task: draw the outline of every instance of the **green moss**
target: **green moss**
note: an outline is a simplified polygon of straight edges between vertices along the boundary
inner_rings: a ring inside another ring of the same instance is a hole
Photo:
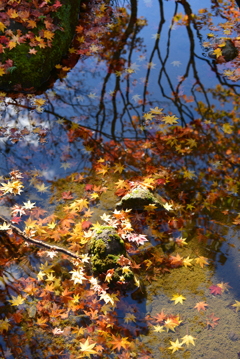
[[[94,274],[106,273],[108,269],[112,269],[116,267],[118,259],[120,256],[111,255],[111,254],[108,255],[103,258],[97,254],[91,258],[92,268]]]
[[[111,226],[102,226],[97,230],[96,231],[97,234],[101,234],[103,231],[103,230],[107,229],[111,230],[115,228]],[[119,235],[118,238],[120,238]]]
[[[64,31],[56,30],[52,43],[52,47],[47,47],[43,49],[36,47],[37,53],[34,55],[29,54],[30,46],[26,43],[21,44],[10,50],[6,49],[4,53],[0,55],[0,60],[3,64],[8,59],[13,59],[14,71],[10,71],[1,77],[0,82],[0,88],[5,91],[12,91],[15,85],[19,84],[26,89],[33,87],[36,89],[40,87],[48,78],[55,65],[60,62],[62,56],[66,54],[72,38],[74,34],[74,29],[77,23],[80,3],[80,0],[72,0],[70,1],[65,1],[56,13],[53,13],[52,17],[55,18],[55,22],[64,29]],[[40,24],[33,32],[37,35],[39,30],[43,26]]]
[[[117,263],[119,258],[122,254],[126,254],[124,243],[119,236],[113,227],[109,226],[102,226],[96,234],[95,238],[92,239],[90,246],[90,250],[92,269],[94,274],[98,275],[102,273],[106,273],[108,269],[112,269],[116,270],[119,268],[119,264]],[[119,275],[118,278],[119,281]]]
[[[92,248],[92,252],[98,257],[104,257],[106,250],[106,246],[105,242],[101,239],[97,239],[99,240],[96,240],[93,247]]]
[[[116,204],[116,208],[119,209],[123,208],[124,209],[143,210],[145,205],[154,204],[158,207],[161,207],[161,202],[147,189],[141,187],[137,187],[129,192],[129,193],[122,198],[121,201]]]

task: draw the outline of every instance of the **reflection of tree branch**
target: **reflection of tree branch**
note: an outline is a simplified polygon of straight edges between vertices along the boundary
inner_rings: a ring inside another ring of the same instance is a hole
[[[150,55],[149,62],[151,63],[154,57],[155,53],[157,53],[161,64],[161,68],[159,74],[158,83],[163,96],[171,101],[177,109],[179,113],[179,116],[183,124],[186,124],[185,117],[186,116],[192,120],[194,119],[194,115],[190,108],[183,103],[179,94],[182,85],[186,78],[188,78],[191,70],[193,71],[193,75],[195,79],[195,83],[190,90],[200,111],[196,93],[196,85],[200,88],[205,100],[207,107],[205,114],[202,114],[202,119],[211,110],[211,101],[198,73],[197,66],[195,59],[200,59],[206,61],[211,68],[216,74],[219,83],[223,84],[233,89],[236,94],[235,85],[228,84],[225,78],[223,79],[217,70],[216,63],[211,64],[209,60],[202,58],[195,53],[195,38],[191,26],[191,23],[201,44],[202,38],[195,20],[192,16],[192,11],[189,3],[185,0],[178,1],[184,8],[185,13],[189,20],[186,27],[190,44],[189,52],[190,50],[189,59],[185,71],[175,90],[169,75],[166,69],[166,65],[170,55],[171,26],[168,32],[167,46],[165,58],[162,58],[160,46],[160,37],[165,21],[163,4],[162,0],[159,0],[160,12],[160,21],[157,33],[157,37],[154,46]],[[163,74],[165,76],[171,91],[174,95],[174,98],[167,95],[162,83]],[[147,89],[150,76],[151,67],[149,67],[146,74],[144,90],[144,103],[146,102]],[[176,2],[174,16],[177,15],[178,5]],[[143,113],[144,111],[144,105],[143,106]]]
[[[130,46],[130,50],[129,57],[133,49],[134,40],[136,36],[137,28],[136,30],[137,8],[137,0],[131,0],[131,13],[127,28],[126,29],[118,43],[118,47],[114,53],[110,62],[108,72],[104,79],[101,91],[99,110],[96,115],[96,119],[97,121],[96,125],[99,126],[99,117],[102,112],[104,112],[104,116],[102,118],[100,126],[100,131],[102,131],[103,126],[105,122],[106,118],[104,98],[106,91],[106,86],[114,69],[114,65],[119,61],[123,50],[127,42],[127,41],[131,34],[134,34],[132,41],[132,46]],[[115,84],[114,95],[112,98],[113,116],[111,126],[111,133],[114,140],[116,140],[115,134],[116,124],[118,116],[117,108],[116,103],[116,95],[120,88],[120,80],[118,77]]]

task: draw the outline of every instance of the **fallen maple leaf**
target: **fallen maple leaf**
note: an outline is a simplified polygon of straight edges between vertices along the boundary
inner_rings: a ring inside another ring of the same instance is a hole
[[[179,317],[174,317],[176,318],[170,318],[166,319],[164,323],[164,327],[165,327],[168,333],[169,330],[173,330],[171,331],[175,332],[175,327],[179,325],[180,325],[181,321],[180,322]]]
[[[113,340],[110,341],[110,344],[114,347],[111,349],[117,349],[119,352],[121,349],[122,348],[126,349],[127,346],[128,348],[131,343],[127,340],[129,338],[127,337],[118,337],[113,335]]]
[[[217,295],[221,295],[223,290],[221,287],[214,285],[213,285],[209,288],[211,293],[212,294]]]
[[[209,265],[209,264],[207,260],[209,260],[205,257],[201,256],[197,257],[199,258],[195,258],[196,263],[200,265],[201,267],[202,269],[204,265]]]
[[[11,304],[13,306],[18,306],[24,303],[24,302],[26,298],[24,298],[20,295],[16,296],[18,297],[11,297],[14,299],[8,300]]]
[[[188,348],[189,344],[191,344],[195,346],[194,340],[197,339],[190,335],[185,335],[182,339],[181,337],[182,341],[182,344],[186,344]]]
[[[67,192],[62,192],[62,194],[61,194],[63,199],[66,200],[73,199],[72,192],[70,191],[65,191]]]
[[[156,321],[157,322],[161,322],[165,320],[166,319],[166,315],[163,311],[162,309],[161,313],[159,313],[154,317],[153,317]]]
[[[182,349],[182,347],[183,343],[179,343],[179,342],[178,338],[175,342],[170,341],[171,346],[167,348],[173,351],[171,352],[173,353],[178,350],[181,349]]]
[[[182,257],[178,254],[175,255],[177,256],[170,256],[170,261],[171,265],[178,266],[182,265],[183,263],[183,257]]]
[[[215,326],[219,324],[218,321],[220,318],[214,317],[214,313],[213,313],[208,317],[207,322],[207,326],[210,327],[214,328]]]
[[[88,358],[90,355],[91,354],[96,354],[97,352],[98,351],[94,350],[93,349],[96,344],[96,343],[91,344],[89,343],[89,339],[88,337],[84,343],[82,343],[80,342],[81,349],[80,350],[84,355],[85,357],[85,354]],[[80,358],[82,357],[81,355]]]
[[[236,307],[236,311],[237,313],[240,309],[240,301],[236,301],[235,299],[235,304],[232,305],[232,307]]]
[[[179,303],[183,304],[183,300],[187,300],[186,299],[183,295],[177,294],[173,295],[173,296],[171,300],[174,301],[175,306],[177,303]]]
[[[209,305],[205,302],[200,302],[196,303],[196,304],[194,308],[195,308],[199,311],[198,312],[201,310],[205,311],[206,310],[205,306],[206,307]]]

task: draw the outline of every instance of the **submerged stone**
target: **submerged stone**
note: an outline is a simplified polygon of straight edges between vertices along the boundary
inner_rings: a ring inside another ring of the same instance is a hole
[[[62,0],[58,3],[61,5],[57,10],[46,16],[44,12],[38,18],[37,26],[31,30],[28,26],[23,26],[22,22],[17,22],[19,18],[11,19],[8,28],[13,37],[17,42],[12,49],[6,47],[0,55],[1,66],[5,66],[8,61],[12,62],[12,66],[6,68],[5,72],[0,78],[0,89],[7,92],[20,91],[30,92],[34,90],[38,90],[49,78],[51,73],[55,66],[67,52],[74,34],[78,19],[80,4],[81,0]],[[49,15],[55,30],[52,33],[55,36],[51,39],[51,31],[47,31],[45,25],[45,21],[49,21]],[[30,40],[26,40],[30,33],[36,35]],[[31,41],[36,41],[36,45],[30,46]],[[20,38],[24,38],[24,42],[21,42]],[[41,40],[45,45],[41,46]],[[39,31],[42,35],[42,38],[39,34]],[[36,53],[31,53],[31,50]],[[42,11],[40,7],[39,12]]]
[[[121,199],[122,200],[115,205],[119,209],[145,210],[144,209],[145,206],[153,204],[160,208],[164,203],[159,195],[159,199],[155,196],[146,188],[140,187],[140,186],[133,189]]]
[[[236,47],[234,45],[231,40],[230,41],[229,39],[225,41],[225,46],[220,48],[223,56],[226,62],[232,61],[232,60],[238,56],[238,51]],[[210,51],[208,54],[208,56],[214,59],[217,59],[216,56],[213,51]],[[219,43],[221,39],[222,40],[221,38],[219,41]]]
[[[101,226],[94,237],[91,241],[89,248],[91,270],[94,276],[96,276],[100,279],[102,279],[107,282],[109,287],[115,286],[117,282],[122,283],[123,287],[121,288],[128,288],[130,289],[134,287],[136,288],[137,282],[137,278],[129,266],[125,265],[121,266],[118,262],[121,256],[127,256],[124,242],[117,233],[113,227],[109,226]],[[110,276],[109,281],[107,276],[108,272]]]

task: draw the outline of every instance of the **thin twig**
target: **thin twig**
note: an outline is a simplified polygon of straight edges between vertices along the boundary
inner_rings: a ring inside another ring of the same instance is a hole
[[[64,248],[58,246],[43,242],[43,241],[31,238],[27,236],[24,232],[14,225],[9,222],[9,220],[8,220],[2,216],[0,216],[0,221],[7,223],[12,231],[18,235],[22,238],[27,242],[34,245],[42,247],[46,249],[62,253],[67,255],[73,258],[77,259],[81,259],[78,255]],[[3,231],[6,232],[7,232],[7,230]]]

